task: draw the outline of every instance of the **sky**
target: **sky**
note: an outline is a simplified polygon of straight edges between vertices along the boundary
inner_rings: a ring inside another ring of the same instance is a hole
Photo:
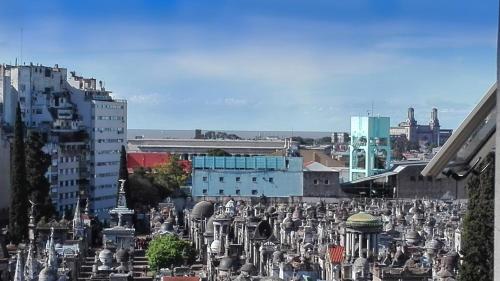
[[[49,65],[57,64],[81,75],[102,80],[115,97],[128,99],[128,127],[138,129],[192,129],[330,131],[348,130],[350,116],[368,114],[373,109],[373,114],[390,117],[393,124],[404,121],[408,107],[414,107],[418,123],[428,123],[432,107],[438,107],[442,128],[456,128],[496,79],[496,48],[498,17],[498,1],[430,0],[241,0],[180,1],[116,0],[58,1],[0,0],[0,63],[13,64],[17,57],[22,62]]]

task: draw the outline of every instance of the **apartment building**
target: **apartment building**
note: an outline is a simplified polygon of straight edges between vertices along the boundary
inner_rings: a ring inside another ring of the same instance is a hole
[[[23,120],[28,130],[39,130],[47,140],[45,151],[51,155],[52,161],[47,176],[51,184],[51,197],[56,208],[60,213],[72,210],[76,204],[77,198],[90,198],[90,209],[103,220],[109,216],[107,211],[115,207],[118,184],[118,176],[120,152],[121,145],[125,144],[127,118],[126,120],[127,104],[125,100],[114,99],[101,82],[93,78],[85,78],[73,72],[68,73],[66,69],[58,66],[50,67],[29,64],[20,66],[0,65],[0,101],[1,115],[0,119],[2,130],[8,134],[14,125],[16,105],[19,103]]]

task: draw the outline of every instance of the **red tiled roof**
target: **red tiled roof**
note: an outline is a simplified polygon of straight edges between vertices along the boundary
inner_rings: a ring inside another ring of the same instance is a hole
[[[333,264],[339,264],[343,261],[344,247],[340,246],[332,246],[330,247],[329,248],[329,252],[330,262]]]
[[[129,172],[141,167],[144,168],[153,168],[167,162],[171,155],[167,153],[151,153],[135,152],[131,152],[127,154],[127,168]],[[191,172],[191,163],[186,160],[179,160],[179,162],[183,167],[186,172]]]
[[[162,281],[200,281],[200,277],[194,276],[163,276],[162,279]]]

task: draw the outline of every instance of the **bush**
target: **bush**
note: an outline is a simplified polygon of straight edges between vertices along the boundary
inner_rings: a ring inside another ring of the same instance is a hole
[[[149,244],[146,254],[150,268],[156,270],[169,267],[172,268],[179,265],[191,263],[194,261],[195,253],[194,249],[189,241],[183,240],[173,235],[156,236]]]

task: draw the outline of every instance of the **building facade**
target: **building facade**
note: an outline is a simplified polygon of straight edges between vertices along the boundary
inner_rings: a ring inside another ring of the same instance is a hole
[[[407,119],[403,122],[399,123],[398,127],[391,127],[390,132],[391,136],[395,137],[403,135],[406,136],[407,140],[411,142],[416,143],[422,146],[442,146],[446,141],[452,134],[453,130],[449,129],[441,129],[438,117],[438,109],[433,107],[431,114],[429,123],[426,125],[418,125],[414,115],[414,108],[409,107],[408,112]]]
[[[101,218],[106,218],[108,210],[114,208],[116,204],[120,150],[121,146],[126,144],[126,118],[127,106],[126,101],[114,99],[104,87],[93,78],[84,78],[72,72],[68,75],[66,68],[31,65],[18,66],[0,65],[0,91],[2,114],[2,130],[7,133],[12,131],[15,120],[15,112],[17,104],[20,106],[22,117],[28,131],[33,130],[39,131],[47,141],[44,150],[51,156],[52,162],[47,174],[51,187],[51,195],[53,203],[59,212],[71,211],[75,206],[78,198],[90,198],[90,209]]]
[[[250,157],[220,157],[198,156],[193,158],[192,177],[192,193],[194,197],[216,196],[258,197],[263,195],[267,197],[279,197],[302,196],[303,178],[303,162],[301,157],[258,156]]]
[[[351,117],[351,134],[350,157],[350,171],[349,180],[351,181],[381,173],[389,169],[389,165],[391,156],[390,137],[389,133],[390,125],[390,117],[376,117],[371,116],[367,117]]]

